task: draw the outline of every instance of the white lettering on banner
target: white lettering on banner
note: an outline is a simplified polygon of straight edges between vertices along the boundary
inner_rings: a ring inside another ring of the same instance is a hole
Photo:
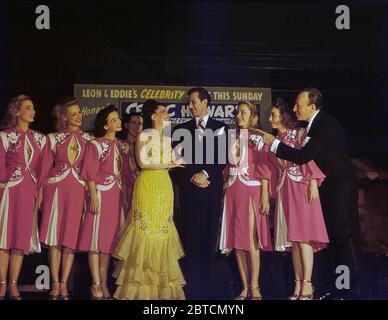
[[[213,96],[215,100],[225,101],[226,100],[230,100],[230,92],[221,92],[213,91]]]
[[[170,117],[174,117],[175,115],[175,111],[170,112],[170,109],[174,109],[176,106],[175,104],[171,104],[166,106],[167,112],[168,112]]]
[[[225,113],[224,118],[233,118],[234,116],[234,112],[236,108],[234,105],[226,105],[225,108]]]
[[[247,100],[253,102],[253,103],[256,101],[260,101],[262,100],[263,92],[233,92],[233,94],[232,96],[234,100],[243,101]]]
[[[142,104],[139,104],[135,102],[130,104],[126,107],[125,112],[125,113],[129,114],[132,113],[137,112],[135,113],[140,113],[142,110]],[[135,109],[134,111],[131,109]]]
[[[153,99],[157,100],[170,99],[183,99],[184,95],[185,95],[186,91],[182,90],[175,90],[147,89],[143,89],[140,94],[140,98],[145,99]]]
[[[122,99],[127,98],[125,99],[130,99],[137,98],[137,91],[135,90],[126,90],[122,89],[118,90],[117,89],[113,90],[114,89],[110,90],[110,96],[111,98]]]
[[[81,112],[83,116],[97,115],[96,114],[104,107],[82,107],[82,108]]]
[[[212,105],[208,107],[208,112],[210,116],[210,117],[219,118],[224,118],[233,117],[233,111],[235,110],[236,106],[232,105],[228,105],[224,106],[220,105],[216,106],[217,105]]]
[[[181,110],[181,117],[183,118],[187,118],[191,117],[191,113],[189,109],[189,106],[187,105],[182,105]]]
[[[82,97],[85,98],[101,98],[102,96],[102,90],[100,89],[82,89]]]

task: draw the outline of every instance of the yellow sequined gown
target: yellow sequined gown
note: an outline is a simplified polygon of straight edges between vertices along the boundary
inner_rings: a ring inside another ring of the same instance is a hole
[[[186,283],[182,274],[178,261],[184,254],[178,234],[173,221],[173,190],[171,180],[167,170],[142,169],[135,182],[132,200],[131,211],[126,220],[121,232],[118,244],[113,255],[120,260],[113,275],[117,278],[116,284],[117,288],[114,294],[115,299],[146,300],[185,299],[183,287]],[[160,147],[155,145],[150,148],[148,155],[153,161],[159,157],[168,163],[171,159],[171,148],[164,147],[165,152],[161,152]]]

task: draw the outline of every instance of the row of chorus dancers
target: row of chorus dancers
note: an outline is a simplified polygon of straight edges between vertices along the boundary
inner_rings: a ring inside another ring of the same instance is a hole
[[[9,292],[10,299],[21,300],[17,285],[24,255],[41,251],[41,245],[48,247],[50,271],[52,280],[50,299],[70,299],[67,284],[76,251],[87,252],[91,278],[90,297],[97,300],[112,299],[107,283],[111,257],[116,258],[113,275],[116,279],[115,299],[217,299],[216,246],[225,254],[234,249],[243,289],[235,299],[262,300],[259,283],[260,251],[291,251],[295,277],[295,288],[289,299],[313,299],[314,287],[311,282],[315,253],[329,245],[333,265],[348,258],[341,248],[351,242],[339,242],[343,237],[341,230],[355,236],[357,221],[343,218],[354,213],[352,207],[338,208],[339,217],[355,224],[350,226],[330,215],[330,210],[338,210],[333,206],[322,210],[320,194],[327,184],[325,180],[333,181],[332,164],[334,159],[326,157],[326,150],[331,149],[347,164],[346,151],[331,145],[336,137],[343,138],[339,131],[328,141],[312,137],[317,131],[315,123],[328,116],[321,110],[323,98],[317,89],[305,88],[298,96],[293,110],[280,98],[274,99],[268,121],[277,132],[276,138],[258,128],[259,119],[256,105],[248,101],[239,102],[235,114],[236,131],[230,130],[229,126],[210,117],[208,110],[211,99],[208,90],[199,87],[189,90],[187,96],[192,119],[173,128],[173,134],[182,128],[193,136],[192,145],[170,141],[170,117],[165,106],[154,100],[146,100],[141,114],[126,115],[122,121],[115,106],[110,105],[100,111],[95,118],[94,134],[82,131],[82,114],[76,98],[65,98],[53,108],[57,132],[45,135],[29,128],[35,117],[35,107],[30,97],[21,95],[11,100],[2,122],[0,153],[0,300]],[[214,162],[207,161],[209,130],[218,141],[227,136],[229,145],[224,149],[214,142]],[[270,198],[275,199],[274,222],[274,245],[270,231]],[[174,217],[174,183],[178,188],[181,211],[178,217]],[[178,146],[181,154],[192,154],[187,164],[172,151]],[[197,143],[203,146],[203,162],[196,163]],[[344,184],[342,195],[353,201],[348,184]],[[296,117],[300,120],[309,120],[307,128],[298,127]],[[224,153],[228,162],[221,162]],[[182,271],[178,261],[182,258]],[[327,221],[330,241],[326,229]]]
[[[129,171],[129,144],[115,138],[116,132],[122,131],[121,122],[117,110],[113,105],[104,108],[95,118],[95,135],[81,131],[82,115],[77,100],[73,98],[65,98],[54,109],[57,131],[46,136],[29,128],[35,117],[35,107],[30,97],[21,94],[10,101],[7,112],[2,121],[0,157],[2,166],[1,170],[0,245],[0,298],[4,298],[8,287],[10,299],[21,300],[17,285],[24,255],[41,251],[41,244],[48,247],[50,271],[52,280],[50,299],[69,299],[67,283],[74,259],[74,251],[89,251],[89,265],[93,282],[90,290],[92,299],[109,299],[110,295],[106,282],[110,257],[115,245],[117,235],[124,220],[124,212],[128,206],[125,181],[131,182]],[[40,208],[42,213],[39,224],[37,215]]]

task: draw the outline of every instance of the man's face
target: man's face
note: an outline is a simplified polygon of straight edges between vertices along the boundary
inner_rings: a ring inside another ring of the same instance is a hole
[[[310,104],[310,101],[308,96],[308,92],[304,91],[300,92],[302,93],[299,93],[296,99],[295,104],[293,110],[296,114],[297,119],[300,121],[308,121],[313,115],[316,110],[316,108],[314,104]]]
[[[204,117],[207,113],[207,98],[202,101],[200,100],[198,92],[193,92],[189,97],[188,99],[189,109],[193,117]]]

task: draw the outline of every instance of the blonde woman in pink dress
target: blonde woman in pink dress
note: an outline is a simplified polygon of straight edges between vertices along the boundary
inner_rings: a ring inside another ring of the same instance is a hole
[[[49,134],[42,158],[40,173],[40,186],[44,187],[40,228],[40,240],[42,244],[49,247],[49,263],[52,280],[52,288],[49,296],[51,300],[61,299],[68,300],[69,296],[67,288],[67,282],[73,264],[80,226],[85,197],[85,183],[80,176],[80,170],[84,156],[87,142],[93,139],[92,135],[81,130],[82,120],[82,115],[77,99],[70,97],[63,100],[53,108],[58,132]],[[61,278],[58,277],[61,266]]]
[[[121,121],[116,107],[109,105],[98,113],[95,120],[95,139],[88,144],[84,158],[81,178],[87,182],[88,192],[87,210],[81,228],[78,246],[79,251],[88,251],[89,266],[92,278],[92,285],[90,289],[91,298],[99,300],[111,298],[106,281],[107,280],[110,258],[116,244],[118,234],[124,219],[124,207],[125,190],[122,182],[123,160],[128,152],[128,144],[116,139],[115,134],[121,130]]]
[[[4,298],[7,286],[7,274],[9,279],[9,295],[11,300],[22,300],[17,285],[24,255],[41,251],[38,232],[37,212],[40,205],[41,197],[37,188],[37,165],[41,157],[41,153],[46,143],[46,137],[42,134],[29,128],[35,117],[35,111],[34,104],[28,96],[20,95],[10,101],[6,114],[2,122],[2,126],[5,130],[0,132],[0,299]]]
[[[236,122],[238,127],[237,138],[231,140],[229,154],[229,163],[224,171],[226,180],[224,186],[225,193],[224,200],[222,225],[220,243],[220,249],[224,254],[235,248],[237,262],[243,287],[242,291],[236,300],[245,300],[249,298],[260,301],[262,297],[259,286],[260,250],[272,250],[270,231],[268,218],[269,212],[269,182],[271,174],[268,164],[268,148],[264,145],[262,137],[249,130],[257,126],[258,118],[256,106],[248,101],[238,103]]]
[[[280,251],[291,250],[295,276],[295,287],[293,295],[288,298],[292,300],[312,300],[314,290],[311,280],[313,269],[313,263],[314,253],[326,247],[329,241],[319,198],[318,187],[326,177],[312,161],[304,165],[298,165],[271,155],[270,159],[277,171],[275,222],[275,250]],[[269,121],[272,127],[278,131],[278,139],[289,146],[300,149],[306,141],[306,129],[294,128],[293,113],[286,103],[281,98],[277,98],[271,110]]]

